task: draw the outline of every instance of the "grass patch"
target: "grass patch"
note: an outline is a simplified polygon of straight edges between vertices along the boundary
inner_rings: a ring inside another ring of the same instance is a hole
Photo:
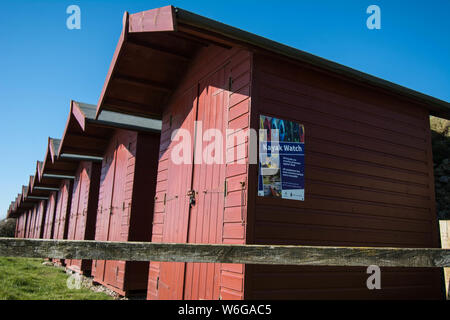
[[[95,292],[87,288],[75,289],[69,289],[67,286],[68,275],[60,269],[55,267],[42,265],[43,259],[15,258],[0,257],[0,300],[112,300],[112,297],[104,293]]]

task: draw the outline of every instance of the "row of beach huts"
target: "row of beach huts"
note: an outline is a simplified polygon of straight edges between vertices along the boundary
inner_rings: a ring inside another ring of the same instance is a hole
[[[65,130],[59,138],[49,138],[43,161],[36,161],[36,170],[9,208],[8,216],[17,218],[16,237],[24,238],[195,243],[323,245],[331,246],[440,247],[439,230],[435,209],[433,166],[430,138],[429,114],[450,119],[450,103],[437,99],[172,6],[132,14],[125,13],[122,32],[97,106],[71,100]],[[90,276],[97,282],[122,295],[145,292],[149,299],[443,299],[442,269],[434,268],[382,268],[382,290],[368,290],[366,267],[312,267],[198,263],[67,260],[54,261],[73,271]],[[268,117],[298,124],[304,135],[304,196],[293,199],[278,191],[276,181],[262,177],[259,165],[249,161],[250,139],[233,139],[236,132],[261,128]],[[198,148],[212,139],[201,135],[209,129],[227,132],[222,152],[234,160],[209,163],[198,161]],[[173,139],[176,128],[193,134],[192,148],[183,157],[194,161],[180,163],[170,158],[176,145]],[[259,188],[268,181],[272,183],[272,189]]]

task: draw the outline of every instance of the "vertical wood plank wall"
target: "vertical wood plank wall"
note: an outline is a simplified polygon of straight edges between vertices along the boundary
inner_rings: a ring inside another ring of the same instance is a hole
[[[95,224],[97,211],[100,174],[101,164],[83,161],[81,161],[75,175],[75,179],[73,188],[71,209],[69,223],[68,239],[75,240],[93,240],[95,233]],[[92,264],[92,260],[67,260],[67,266],[77,272],[90,274]]]
[[[176,232],[177,228],[183,228],[182,226],[168,230],[171,226],[165,214],[168,201],[173,201],[164,197],[169,196],[169,186],[182,184],[183,175],[170,172],[170,167],[171,137],[173,130],[180,128],[185,120],[181,115],[172,112],[179,102],[179,98],[198,84],[202,79],[224,67],[233,79],[233,84],[231,92],[226,87],[228,104],[226,118],[226,128],[233,129],[249,128],[249,119],[251,60],[251,54],[247,51],[234,48],[229,50],[213,46],[201,50],[177,89],[163,115],[163,119],[159,157],[158,175],[156,189],[156,198],[153,223],[152,242],[163,242],[164,232]],[[243,191],[240,182],[246,181],[247,169],[247,163],[242,164],[226,164],[226,179],[228,183],[228,194],[225,200],[225,207],[223,215],[222,238],[222,243],[245,243],[246,201],[247,197],[246,186]],[[244,265],[222,264],[220,269],[220,298],[225,299],[242,299],[244,295]],[[148,299],[158,299],[157,286],[159,282],[161,262],[150,262],[148,294]],[[232,152],[237,146],[232,143],[227,146],[227,151]],[[178,280],[180,286],[184,280]]]
[[[18,238],[22,238],[22,234],[23,224],[23,219],[24,215],[22,214],[17,218],[16,223],[15,237]]]
[[[30,210],[28,210],[24,212],[25,218],[24,226],[23,235],[24,238],[28,238],[29,221],[29,214]]]
[[[31,209],[30,210],[30,219],[29,224],[28,237],[30,238],[34,238],[34,232],[36,211],[37,207],[35,206]]]
[[[45,222],[46,214],[47,200],[42,200],[38,202],[38,214],[36,232],[36,238],[43,238]]]
[[[95,236],[95,240],[120,241],[151,241],[151,223],[155,191],[156,169],[160,136],[117,129],[111,138],[102,164],[98,202],[98,210]],[[148,262],[104,261],[94,261],[92,268],[95,281],[102,283],[122,294],[135,290],[145,290],[148,276]]]
[[[104,156],[101,173],[96,231],[95,239],[109,241],[128,241],[128,223],[122,223],[122,220],[128,221],[129,209],[132,198],[132,190],[134,178],[134,168],[137,137],[137,133],[124,130],[116,130],[114,135],[110,138],[110,143]],[[96,281],[113,287],[120,291],[124,291],[125,269],[126,261],[94,261],[93,270]],[[129,150],[125,153],[123,149]]]
[[[73,181],[66,179],[61,181],[60,185],[57,199],[56,204],[56,209],[54,225],[54,230],[53,239],[67,239],[68,227],[68,220],[70,212],[71,202],[72,193]],[[64,263],[64,259],[52,259],[58,263]]]
[[[52,239],[53,237],[53,230],[55,217],[56,205],[56,201],[58,193],[57,191],[52,191],[49,195],[48,203],[47,204],[45,220],[43,238],[46,239]]]

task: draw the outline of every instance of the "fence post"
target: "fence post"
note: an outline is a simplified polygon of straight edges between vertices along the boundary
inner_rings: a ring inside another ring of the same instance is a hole
[[[441,220],[439,221],[440,225],[441,245],[442,249],[450,249],[450,220]],[[449,289],[450,285],[450,268],[446,267],[445,269],[444,267],[444,276],[446,295],[447,300],[450,300],[450,293]]]

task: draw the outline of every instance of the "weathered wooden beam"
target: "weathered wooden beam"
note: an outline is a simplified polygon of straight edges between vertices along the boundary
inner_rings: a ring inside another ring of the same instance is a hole
[[[177,244],[141,242],[112,242],[90,241],[31,239],[0,238],[0,256],[17,257],[43,257],[65,259],[124,260],[129,261],[201,262],[212,263],[228,263],[317,266],[363,266],[374,265],[390,267],[450,267],[450,250],[434,248],[392,248],[346,247],[324,247],[272,245],[239,245],[217,244]]]

